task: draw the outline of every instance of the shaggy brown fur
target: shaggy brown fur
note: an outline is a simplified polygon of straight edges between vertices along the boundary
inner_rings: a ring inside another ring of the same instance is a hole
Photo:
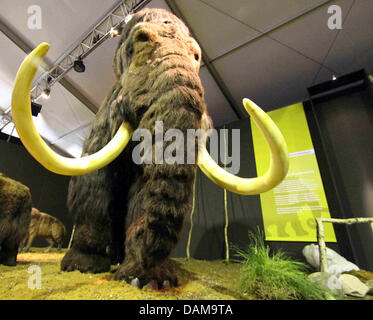
[[[37,208],[32,208],[31,215],[31,222],[29,226],[28,233],[21,244],[20,249],[24,248],[25,253],[29,250],[35,237],[44,237],[48,242],[50,246],[44,251],[48,253],[55,243],[58,245],[57,252],[61,251],[63,240],[63,238],[66,234],[66,229],[62,222],[56,218],[48,214],[40,212]],[[28,242],[25,248],[24,245]]]
[[[0,264],[12,266],[16,265],[16,260],[19,246],[22,240],[26,236],[31,217],[30,215],[32,204],[31,196],[29,188],[19,182],[9,178],[0,173]]]
[[[151,280],[156,280],[159,285],[168,280],[174,286],[178,281],[173,274],[167,259],[178,240],[185,216],[190,210],[190,200],[196,164],[147,164],[137,165],[132,162],[132,150],[135,145],[132,140],[119,157],[108,166],[91,174],[72,178],[70,182],[68,204],[69,210],[75,213],[76,227],[72,248],[63,259],[61,266],[62,270],[70,271],[77,269],[83,272],[101,272],[108,271],[111,263],[123,262],[115,275],[116,280],[138,278],[142,286]],[[123,120],[129,122],[133,128],[144,128],[150,130],[154,136],[155,121],[162,120],[164,129],[177,128],[185,134],[187,129],[207,128],[210,122],[204,101],[204,93],[198,73],[201,57],[201,51],[195,40],[191,37],[187,28],[177,17],[164,10],[158,9],[145,9],[135,14],[124,28],[116,51],[113,65],[117,80],[99,111],[93,124],[90,134],[84,144],[83,153],[93,154],[107,144],[116,132]],[[185,139],[184,145],[176,146],[185,150],[185,163],[186,159],[187,143],[192,143],[192,148],[196,148],[196,142]],[[110,257],[106,253],[106,248],[110,245]],[[171,143],[164,141],[164,149]],[[153,139],[153,158],[155,148]],[[125,228],[125,216],[128,220]]]

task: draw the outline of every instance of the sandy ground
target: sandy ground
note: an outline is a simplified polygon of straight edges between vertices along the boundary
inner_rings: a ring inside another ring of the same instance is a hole
[[[207,261],[193,260],[189,261],[179,258],[174,260],[178,266],[177,271],[179,279],[179,287],[155,291],[145,289],[141,290],[133,287],[123,281],[114,281],[114,273],[117,267],[113,266],[110,272],[98,274],[83,274],[78,271],[70,272],[60,272],[60,262],[65,253],[56,253],[55,249],[48,253],[43,253],[41,249],[31,248],[31,252],[19,254],[17,260],[17,267],[9,267],[0,265],[0,300],[8,299],[13,300],[34,299],[39,300],[61,300],[65,299],[72,300],[150,300],[154,299],[161,300],[165,299],[202,300],[206,299],[213,300],[252,299],[252,297],[240,295],[236,289],[240,266],[234,263],[226,264],[221,261]],[[41,271],[41,288],[35,288],[35,273],[29,273],[34,265],[39,266]]]

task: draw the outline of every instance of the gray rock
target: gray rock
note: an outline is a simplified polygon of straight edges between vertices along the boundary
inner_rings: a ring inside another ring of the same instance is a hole
[[[131,282],[130,284],[134,287],[141,289],[140,288],[140,282],[138,278],[134,278]]]
[[[324,289],[329,291],[338,297],[343,298],[344,294],[343,287],[341,282],[336,275],[324,272],[317,272],[309,275],[308,278],[310,281],[316,284],[320,287]]]
[[[353,270],[360,270],[357,265],[350,262],[333,250],[329,248],[326,248],[327,252],[328,269],[328,273],[334,274],[338,276],[343,272],[347,272]],[[320,270],[319,251],[319,245],[312,244],[304,247],[302,253],[306,259],[308,263],[312,266],[317,270]]]
[[[366,294],[371,295],[373,295],[373,280],[370,280],[365,283],[369,288],[370,289],[368,293]]]
[[[362,282],[356,277],[352,275],[348,274],[342,274],[339,278],[342,284],[344,293],[346,295],[362,298],[366,296],[370,289],[369,287]]]

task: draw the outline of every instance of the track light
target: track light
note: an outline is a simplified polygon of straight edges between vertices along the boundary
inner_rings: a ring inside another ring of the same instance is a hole
[[[112,27],[109,32],[111,37],[115,37],[120,35],[120,29],[117,27],[113,28],[115,27]]]
[[[130,14],[125,17],[125,22],[126,24],[132,19],[133,15],[134,14]]]
[[[33,102],[31,102],[31,104],[32,116],[36,116],[35,117],[40,113],[42,106],[43,105]]]
[[[100,40],[100,35],[97,35],[93,37],[93,39],[92,43],[95,44]]]
[[[42,92],[41,97],[44,99],[49,99],[51,90],[49,89],[51,88],[47,88]]]
[[[74,63],[73,67],[76,72],[81,73],[85,71],[85,66],[81,58],[78,58],[78,59],[74,61]]]
[[[338,78],[334,75],[333,74],[332,79],[333,81],[337,79]]]

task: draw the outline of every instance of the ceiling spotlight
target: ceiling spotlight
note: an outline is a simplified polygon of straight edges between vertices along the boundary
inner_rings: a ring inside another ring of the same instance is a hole
[[[42,105],[34,102],[32,100],[31,104],[32,116],[37,117],[37,116],[40,112],[42,107]]]
[[[51,90],[49,89],[51,88],[47,88],[42,92],[41,97],[44,99],[49,99]]]
[[[81,73],[85,71],[85,66],[81,58],[79,57],[78,59],[74,61],[74,63],[73,67],[76,72]]]
[[[338,78],[334,75],[333,74],[332,79],[333,81],[337,79]]]
[[[109,32],[111,37],[115,37],[120,35],[120,31],[118,27],[112,27]]]
[[[94,45],[95,44],[100,40],[100,35],[95,35],[97,36],[94,36],[92,41]]]
[[[127,15],[125,18],[125,22],[126,24],[132,19],[133,15],[131,14]]]

